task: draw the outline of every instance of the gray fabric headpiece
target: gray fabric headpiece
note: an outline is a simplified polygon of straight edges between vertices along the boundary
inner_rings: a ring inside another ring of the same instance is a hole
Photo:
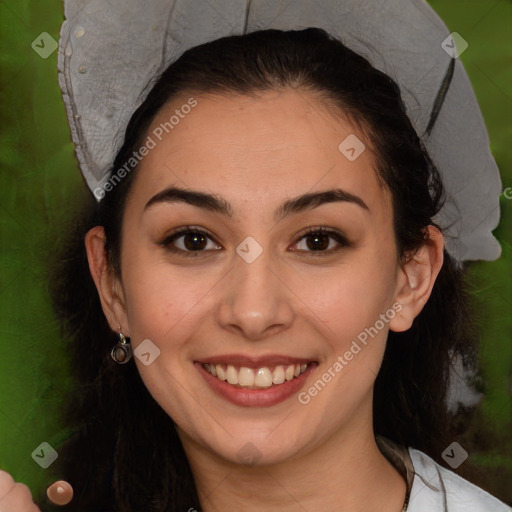
[[[458,260],[493,260],[499,257],[501,248],[491,232],[498,225],[501,182],[497,166],[490,152],[487,131],[469,79],[458,57],[468,46],[458,33],[452,33],[424,0],[318,0],[150,0],[64,0],[66,20],[61,29],[58,60],[59,78],[80,170],[93,194],[106,181],[116,153],[122,144],[125,130],[131,115],[145,98],[141,93],[152,79],[189,48],[221,37],[272,28],[286,30],[310,27],[322,28],[368,59],[375,67],[387,73],[399,84],[411,120],[442,176],[447,193],[447,201],[436,220],[445,229],[446,249]]]

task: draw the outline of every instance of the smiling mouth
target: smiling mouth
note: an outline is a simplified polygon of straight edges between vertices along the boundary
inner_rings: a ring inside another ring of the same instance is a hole
[[[225,381],[235,387],[249,389],[266,389],[272,387],[294,380],[302,375],[312,363],[304,364],[295,364],[277,365],[272,367],[262,366],[255,368],[251,368],[243,366],[238,366],[223,364],[214,364],[202,363],[203,368],[213,376],[222,381]]]

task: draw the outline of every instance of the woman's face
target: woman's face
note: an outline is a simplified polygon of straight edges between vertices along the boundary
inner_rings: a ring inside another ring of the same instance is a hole
[[[361,132],[325,108],[309,91],[267,91],[259,97],[196,96],[197,105],[186,97],[163,108],[148,132],[147,146],[153,146],[141,162],[126,205],[123,225],[121,293],[125,314],[121,322],[136,352],[135,362],[150,393],[176,423],[183,440],[230,461],[277,462],[305,454],[332,438],[371,427],[372,388],[383,356],[387,334],[401,306],[396,301],[403,282],[393,231],[391,195],[378,184],[374,157]],[[175,189],[215,197],[184,201]],[[307,234],[308,228],[322,228],[330,233]],[[177,230],[193,231],[174,237],[170,236]],[[205,369],[215,367],[215,377]],[[232,383],[220,379],[224,372]],[[247,385],[234,384],[237,378]]]

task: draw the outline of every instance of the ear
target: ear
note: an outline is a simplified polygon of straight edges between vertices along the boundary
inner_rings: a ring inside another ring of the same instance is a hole
[[[401,332],[408,330],[412,325],[413,321],[423,308],[430,296],[435,282],[443,263],[444,240],[441,232],[435,227],[431,225],[427,227],[429,241],[419,249],[399,270],[395,299],[401,306],[396,315],[389,323],[390,331]]]
[[[120,328],[122,333],[129,338],[128,324],[125,305],[125,301],[121,283],[108,263],[105,248],[105,244],[106,238],[103,226],[97,226],[88,231],[85,237],[85,243],[90,271],[98,292],[103,311],[111,328],[114,332],[118,332]]]

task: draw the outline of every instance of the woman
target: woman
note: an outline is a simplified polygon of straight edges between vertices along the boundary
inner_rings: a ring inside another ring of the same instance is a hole
[[[462,274],[444,248],[442,228],[433,221],[443,202],[443,188],[439,175],[408,118],[395,82],[319,28],[285,32],[270,30],[223,38],[191,49],[165,71],[131,119],[99,206],[91,203],[54,288],[55,304],[67,326],[81,387],[66,417],[78,432],[59,452],[60,472],[76,491],[66,510],[86,511],[253,510],[505,511],[508,507],[447,469],[442,454],[453,440],[446,400],[450,362],[457,355],[470,362],[474,351]]]

